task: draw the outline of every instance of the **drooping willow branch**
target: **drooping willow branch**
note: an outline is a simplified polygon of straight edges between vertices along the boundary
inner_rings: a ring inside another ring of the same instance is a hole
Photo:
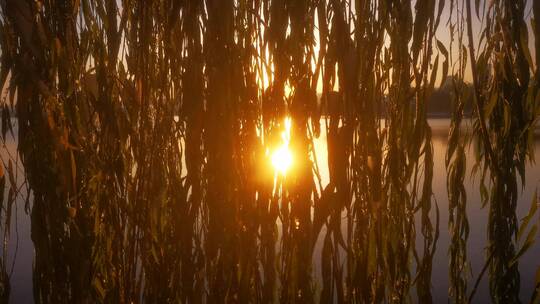
[[[529,151],[532,144],[531,125],[536,124],[537,116],[533,96],[537,95],[538,87],[535,79],[531,77],[531,72],[535,69],[527,42],[528,38],[528,30],[524,21],[525,1],[495,1],[482,10],[486,25],[479,29],[485,41],[477,58],[475,54],[472,27],[471,1],[466,1],[467,32],[476,108],[475,115],[475,124],[479,126],[478,137],[483,149],[479,158],[484,170],[481,185],[483,187],[485,173],[487,169],[491,186],[490,193],[483,193],[483,202],[489,202],[488,245],[489,258],[485,265],[489,265],[491,299],[496,303],[519,303],[520,280],[517,259],[527,248],[527,242],[518,251],[518,231],[527,228],[517,226],[516,207],[518,196],[518,174],[521,179],[521,184],[525,183],[524,171],[526,161],[532,157]]]

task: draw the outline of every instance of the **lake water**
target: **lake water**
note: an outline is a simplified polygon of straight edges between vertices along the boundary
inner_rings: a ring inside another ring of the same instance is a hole
[[[445,118],[429,119],[429,123],[432,129],[432,136],[434,159],[433,193],[438,205],[440,213],[440,233],[433,262],[432,277],[432,291],[434,303],[443,303],[448,302],[448,294],[449,280],[448,276],[449,264],[448,253],[450,242],[450,238],[448,230],[448,213],[447,180],[445,162],[445,157],[450,120]],[[482,209],[479,188],[479,177],[471,177],[470,171],[475,163],[472,145],[466,152],[467,162],[467,173],[465,179],[465,185],[467,193],[467,212],[470,228],[467,251],[472,273],[469,283],[468,289],[469,293],[485,262],[485,247],[487,243],[488,206]],[[529,302],[534,289],[536,271],[540,266],[540,234],[536,234],[535,243],[520,259],[519,266],[521,277],[521,287],[520,294],[523,302]],[[526,169],[525,185],[518,201],[517,211],[518,221],[528,213],[536,188],[540,188],[540,166],[536,164],[529,164]],[[322,128],[320,139],[315,140],[315,145],[323,187],[328,183],[328,176],[325,132]],[[491,302],[488,283],[488,274],[486,271],[473,299],[473,303],[487,303]],[[535,131],[535,159],[540,160],[540,129]],[[315,254],[314,259],[315,267],[320,256]],[[435,223],[435,213],[432,211],[432,222]],[[540,216],[536,216],[536,222],[540,221]],[[341,231],[346,231],[345,226]],[[421,236],[417,236],[419,242]],[[467,122],[463,121],[466,127]]]
[[[443,303],[448,301],[448,251],[450,239],[448,232],[448,204],[446,188],[446,169],[444,163],[449,123],[449,119],[430,119],[429,122],[433,130],[434,166],[433,191],[440,210],[440,235],[433,263],[432,282],[432,290],[435,303]],[[24,211],[24,202],[18,202],[16,208],[17,217],[12,221],[12,237],[9,242],[8,267],[14,261],[11,278],[11,296],[10,303],[32,303],[32,271],[33,247],[30,235],[30,224],[29,217]],[[473,284],[484,264],[486,240],[488,236],[486,232],[488,208],[481,209],[478,181],[468,175],[465,183],[467,194],[467,208],[470,230],[468,245],[468,258],[470,262],[473,277],[469,279],[469,287]],[[524,302],[529,302],[534,286],[534,279],[536,271],[540,265],[540,238],[537,234],[535,245],[520,259],[519,266],[521,277],[521,297]],[[536,164],[528,164],[526,172],[526,183],[521,194],[517,207],[518,219],[522,218],[528,211],[536,188],[540,186],[540,166]],[[321,137],[315,141],[315,146],[323,185],[328,182],[328,173],[326,163],[325,132],[321,132]],[[490,303],[487,273],[482,280],[474,299],[474,303]],[[535,136],[535,158],[540,160],[540,135]],[[467,168],[469,172],[473,165],[473,156],[471,149],[467,154]],[[12,153],[16,150],[13,140],[7,143],[7,149]],[[315,269],[318,263],[317,253],[314,257]],[[536,221],[540,220],[537,215]]]
[[[433,263],[433,273],[432,280],[435,303],[446,302],[449,282],[448,277],[448,259],[447,255],[450,242],[448,230],[448,201],[446,191],[446,182],[445,153],[447,145],[448,128],[450,123],[448,119],[438,119],[430,121],[433,131],[434,163],[433,191],[440,208],[440,236],[435,257]],[[467,152],[467,175],[465,183],[467,194],[467,209],[470,231],[467,251],[472,270],[473,278],[469,280],[469,286],[473,285],[485,262],[485,247],[487,243],[488,205],[482,210],[479,188],[479,177],[470,179],[470,171],[474,164],[474,154],[471,146]],[[521,298],[525,303],[529,302],[534,289],[535,275],[540,263],[540,238],[537,234],[534,246],[519,260],[519,268],[521,275]],[[525,185],[518,201],[517,210],[518,221],[522,219],[528,212],[536,189],[540,186],[540,166],[536,164],[529,164],[526,170]],[[492,301],[489,296],[488,277],[486,272],[474,299],[474,303],[488,303]],[[535,159],[540,160],[540,135],[536,131],[535,142]],[[538,223],[538,214],[535,219]],[[469,292],[473,288],[469,287]]]

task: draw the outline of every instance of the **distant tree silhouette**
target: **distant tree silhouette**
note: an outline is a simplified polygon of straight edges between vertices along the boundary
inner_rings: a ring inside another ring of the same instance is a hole
[[[450,117],[452,113],[456,86],[463,86],[464,88],[466,98],[465,102],[464,113],[466,116],[470,116],[472,112],[472,88],[471,84],[459,80],[452,76],[448,76],[439,88],[435,89],[428,101],[427,108],[428,116],[433,117]]]

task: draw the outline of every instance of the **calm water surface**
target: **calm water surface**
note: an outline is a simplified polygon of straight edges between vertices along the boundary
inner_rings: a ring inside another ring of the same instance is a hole
[[[433,130],[434,166],[433,191],[440,210],[440,235],[433,263],[432,284],[435,303],[444,303],[448,301],[448,259],[449,237],[447,224],[448,220],[448,203],[446,189],[446,169],[444,165],[449,119],[429,119]],[[30,224],[29,217],[24,211],[24,202],[18,202],[16,211],[18,216],[12,223],[12,234],[18,236],[11,239],[9,243],[9,261],[15,263],[11,277],[11,303],[32,303],[32,273],[33,247],[30,235]],[[470,232],[468,244],[468,256],[473,277],[469,281],[474,282],[484,264],[486,240],[487,214],[489,209],[481,207],[478,181],[468,175],[466,182],[468,205],[467,209],[470,226]],[[535,273],[540,265],[540,238],[537,234],[535,244],[520,260],[519,265],[521,276],[521,297],[524,302],[528,302],[533,291]],[[526,181],[518,203],[518,219],[522,218],[528,211],[536,188],[540,186],[540,166],[536,164],[529,164],[526,171]],[[324,131],[315,142],[315,147],[323,185],[328,184],[327,158]],[[483,278],[475,297],[474,303],[490,303],[487,274]],[[540,160],[540,135],[535,136],[535,158]],[[471,147],[467,154],[467,169],[470,173],[474,159]],[[315,276],[318,277],[320,254],[314,253]],[[13,140],[6,147],[13,153],[15,148]]]
[[[440,234],[433,263],[432,278],[432,291],[434,303],[448,303],[448,289],[449,285],[448,272],[449,261],[448,254],[450,239],[448,228],[448,210],[447,183],[445,161],[445,156],[447,145],[447,139],[450,123],[450,119],[429,119],[429,123],[432,129],[432,136],[434,155],[433,195],[438,205],[440,214]],[[487,241],[488,205],[482,210],[479,189],[479,177],[471,177],[470,171],[475,162],[473,146],[466,151],[467,163],[467,173],[465,179],[465,185],[467,193],[467,212],[470,228],[467,252],[471,268],[472,276],[469,280],[469,293],[485,262],[485,248]],[[519,265],[521,277],[521,298],[524,303],[528,303],[534,289],[536,271],[540,265],[540,234],[537,234],[535,244],[520,258]],[[519,199],[517,209],[518,221],[528,213],[536,188],[540,188],[540,164],[527,164],[525,183]],[[325,132],[321,129],[321,137],[314,142],[323,186],[328,184],[327,154]],[[473,303],[490,303],[488,280],[488,273],[486,272],[473,299]],[[540,161],[540,130],[537,129],[535,139],[535,159]],[[320,276],[320,269],[316,266],[320,265],[320,251],[323,242],[319,242],[319,252],[314,254],[315,276]],[[417,246],[421,251],[421,237],[420,229],[417,229]],[[432,221],[435,225],[435,208],[432,208]],[[344,224],[342,230],[344,234],[347,230]],[[540,220],[538,215],[536,221]]]

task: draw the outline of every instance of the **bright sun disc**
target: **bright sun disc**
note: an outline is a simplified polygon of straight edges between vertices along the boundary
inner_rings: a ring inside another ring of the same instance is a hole
[[[292,155],[287,145],[284,144],[284,145],[280,147],[273,153],[272,158],[272,164],[277,171],[284,175],[286,175],[285,174],[292,163]]]
[[[272,153],[271,160],[273,166],[278,173],[285,175],[288,170],[292,164],[293,160],[292,152],[289,148],[290,135],[291,123],[291,118],[285,118],[284,123],[285,130],[281,133],[282,141],[282,145],[280,146]]]

